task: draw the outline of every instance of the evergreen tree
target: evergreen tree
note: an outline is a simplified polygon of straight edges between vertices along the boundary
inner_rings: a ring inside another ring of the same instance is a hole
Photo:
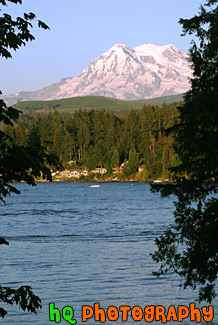
[[[183,287],[199,288],[199,301],[205,300],[210,303],[216,296],[215,287],[218,271],[218,200],[216,195],[218,186],[218,60],[218,0],[207,0],[205,5],[201,7],[199,14],[190,19],[181,19],[180,22],[183,26],[184,33],[195,34],[199,40],[199,46],[193,41],[190,53],[194,73],[191,82],[191,90],[186,94],[184,106],[180,107],[180,123],[174,128],[176,145],[175,152],[179,156],[180,163],[178,167],[174,169],[180,175],[185,175],[177,178],[177,183],[160,187],[153,190],[161,190],[162,195],[177,194],[176,209],[174,213],[176,223],[168,229],[156,242],[158,249],[153,255],[153,259],[161,264],[158,275],[168,272],[176,272],[183,280]]]
[[[17,145],[20,146],[26,147],[28,143],[28,140],[27,131],[23,124],[19,120],[19,122],[16,127],[15,130],[15,140]]]
[[[129,158],[128,162],[124,167],[124,173],[127,177],[128,176],[135,174],[137,171],[139,163],[138,154],[136,151],[135,147],[132,147],[129,153]]]
[[[64,140],[66,140],[66,134],[64,129],[64,125],[61,123],[57,125],[56,124],[55,132],[53,138],[53,151],[56,156],[60,158],[58,159],[61,161],[63,161],[63,154],[66,149],[64,147]]]
[[[128,111],[126,116],[125,117],[122,129],[121,130],[121,150],[124,150],[126,154],[126,158],[125,156],[126,159],[131,148],[133,146],[137,148],[139,134],[138,131],[138,116],[137,112],[132,109],[129,111]]]
[[[112,167],[114,168],[119,167],[119,161],[120,163],[119,154],[117,148],[115,148],[113,154],[111,161]]]
[[[89,171],[92,171],[93,170],[97,167],[98,163],[98,159],[95,154],[89,154],[86,158],[85,162],[87,167],[88,167]]]
[[[63,155],[64,153],[63,159],[65,162],[70,161],[72,161],[73,156],[74,144],[73,138],[72,138],[70,134],[66,131],[65,136],[63,140]]]
[[[41,145],[41,135],[40,128],[41,118],[40,114],[37,114],[33,119],[31,122],[28,135],[28,140],[29,146],[35,147],[39,148]]]
[[[95,146],[94,149],[95,154],[97,158],[98,164],[101,168],[106,164],[107,158],[108,153],[107,148],[104,141],[103,140],[99,140]]]

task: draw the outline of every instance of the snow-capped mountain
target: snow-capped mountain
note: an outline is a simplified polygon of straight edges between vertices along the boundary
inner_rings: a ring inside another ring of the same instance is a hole
[[[10,105],[18,100],[49,100],[81,96],[104,96],[127,100],[145,99],[155,97],[172,95],[186,92],[189,88],[189,83],[188,79],[191,75],[191,71],[188,54],[177,47],[173,45],[159,46],[147,43],[132,49],[122,44],[117,44],[112,47],[106,52],[92,62],[78,77],[62,79],[54,84],[37,91],[29,92],[22,92],[3,97],[6,102]]]

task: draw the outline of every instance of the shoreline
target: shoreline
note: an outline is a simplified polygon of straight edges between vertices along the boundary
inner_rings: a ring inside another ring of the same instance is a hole
[[[38,179],[34,181],[37,183],[154,183],[158,184],[165,183],[173,183],[173,180],[159,179],[154,179],[145,181],[137,180],[131,178],[131,179],[126,178],[122,178],[122,179],[115,180],[111,179],[101,179],[83,180],[75,179],[71,180],[67,179],[53,179],[52,181],[44,180],[40,180]]]

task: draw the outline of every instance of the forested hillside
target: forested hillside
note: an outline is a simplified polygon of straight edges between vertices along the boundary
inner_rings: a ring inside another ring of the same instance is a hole
[[[162,104],[163,102],[170,103],[168,104],[178,102],[183,100],[184,93],[178,95],[166,96],[157,98],[127,101],[101,96],[87,96],[67,98],[57,100],[45,101],[21,101],[14,105],[15,108],[22,111],[24,113],[29,115],[34,113],[45,112],[52,112],[57,111],[61,113],[73,113],[80,108],[89,110],[92,109],[97,109],[110,110],[115,113],[125,110],[136,109],[141,109],[144,104]]]
[[[18,145],[26,146],[29,143],[35,144],[40,143],[50,153],[54,154],[58,157],[65,168],[69,167],[69,161],[74,161],[76,168],[85,167],[91,170],[97,167],[106,167],[108,175],[112,173],[113,169],[124,163],[123,173],[126,177],[135,174],[138,170],[139,166],[144,165],[143,171],[138,177],[139,180],[150,180],[158,177],[165,178],[173,177],[169,173],[168,168],[176,163],[176,157],[173,150],[173,140],[172,135],[167,135],[165,131],[174,125],[178,120],[178,111],[175,104],[165,104],[159,105],[146,105],[140,110],[134,110],[122,111],[115,115],[109,111],[99,110],[85,110],[79,109],[73,114],[62,115],[58,112],[40,113],[32,115],[31,120],[25,119],[18,121],[16,128],[6,126],[4,131],[12,137]]]

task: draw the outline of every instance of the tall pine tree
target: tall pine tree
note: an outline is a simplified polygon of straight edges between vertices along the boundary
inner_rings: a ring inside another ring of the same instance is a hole
[[[175,151],[179,158],[180,164],[174,171],[184,176],[177,179],[177,183],[153,188],[154,191],[160,190],[163,195],[175,194],[178,199],[175,212],[175,224],[168,229],[161,237],[156,239],[158,249],[153,255],[154,260],[161,263],[160,269],[157,275],[172,271],[178,274],[183,280],[183,288],[190,287],[194,289],[199,288],[199,301],[211,302],[216,296],[215,287],[218,271],[218,200],[216,195],[218,187],[218,0],[207,0],[204,6],[201,6],[199,14],[190,19],[181,19],[179,23],[183,25],[184,34],[195,34],[199,40],[199,47],[194,41],[190,50],[191,61],[193,68],[193,77],[191,81],[191,90],[186,94],[184,106],[180,107],[180,123],[174,128],[176,143]]]

